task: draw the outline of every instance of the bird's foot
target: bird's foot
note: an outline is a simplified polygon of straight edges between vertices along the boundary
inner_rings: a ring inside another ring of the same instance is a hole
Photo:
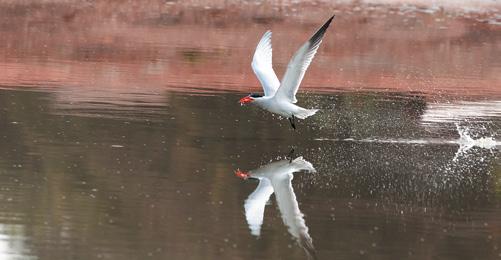
[[[289,153],[288,155],[289,159],[289,163],[292,163],[294,152],[294,148],[292,148]]]
[[[288,118],[292,128],[295,130],[296,130],[295,121],[295,117],[293,114],[292,117]]]

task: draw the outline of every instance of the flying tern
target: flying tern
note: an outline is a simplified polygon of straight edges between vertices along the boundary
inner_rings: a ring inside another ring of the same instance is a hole
[[[306,252],[310,258],[315,259],[315,250],[302,214],[299,208],[297,200],[291,182],[293,178],[293,173],[301,171],[310,172],[315,172],[313,165],[301,157],[294,158],[289,160],[282,160],[273,162],[251,171],[246,171],[236,170],[235,175],[243,179],[253,178],[260,181],[255,191],[250,194],[244,204],[246,219],[252,234],[259,237],[263,220],[265,207],[271,195],[275,192],[275,197],[284,223],[288,228],[289,233],[296,239],[299,244]]]
[[[256,48],[251,65],[253,70],[261,84],[264,91],[264,95],[253,93],[240,99],[241,105],[248,104],[254,104],[266,110],[289,119],[292,128],[296,129],[295,118],[304,119],[315,114],[319,109],[305,109],[294,104],[297,103],[296,94],[306,71],[313,59],[322,41],[324,35],[334,17],[333,15],[317,31],[311,38],[298,49],[289,62],[285,73],[280,83],[272,67],[272,47],[271,40],[272,32],[268,31],[264,33]]]

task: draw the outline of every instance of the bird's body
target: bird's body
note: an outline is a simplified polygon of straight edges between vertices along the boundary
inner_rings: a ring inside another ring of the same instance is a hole
[[[259,236],[261,227],[263,220],[265,207],[271,195],[274,193],[281,216],[284,223],[288,228],[289,233],[292,235],[310,256],[315,256],[315,252],[310,235],[297,201],[292,185],[293,173],[301,171],[310,172],[315,172],[313,165],[301,157],[294,159],[276,161],[260,167],[260,168],[246,172],[238,170],[235,174],[242,179],[253,178],[259,180],[259,184],[253,193],[250,194],[244,205],[246,218],[253,235]]]
[[[334,16],[332,16],[310,39],[299,48],[291,59],[281,82],[278,79],[272,67],[272,58],[271,31],[267,31],[263,36],[258,44],[251,64],[254,71],[264,90],[264,96],[252,94],[243,98],[238,101],[242,104],[254,104],[272,113],[288,118],[295,130],[294,118],[304,119],[316,113],[319,109],[306,109],[296,105],[296,94],[306,71],[319,47],[323,37]]]
[[[319,109],[307,109],[303,108],[285,100],[280,99],[275,97],[276,96],[270,97],[266,97],[266,96],[255,100],[254,104],[262,108],[271,112],[287,118],[290,118],[294,116],[301,119],[304,119],[316,113]]]

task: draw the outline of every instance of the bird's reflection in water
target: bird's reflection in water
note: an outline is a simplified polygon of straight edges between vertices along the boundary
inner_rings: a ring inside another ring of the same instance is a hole
[[[246,218],[252,235],[259,236],[263,219],[265,207],[271,195],[275,192],[275,197],[284,223],[288,228],[289,233],[296,239],[299,244],[306,252],[309,258],[315,259],[316,256],[314,247],[302,214],[299,208],[298,203],[292,185],[293,173],[303,171],[312,173],[315,172],[313,165],[301,157],[294,158],[289,160],[284,160],[276,161],[247,172],[239,170],[235,172],[236,176],[245,179],[251,178],[259,180],[257,188],[249,195],[244,204]]]

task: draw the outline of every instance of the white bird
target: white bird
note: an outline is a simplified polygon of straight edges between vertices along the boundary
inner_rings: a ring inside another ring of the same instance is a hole
[[[272,58],[271,31],[267,31],[262,37],[258,44],[252,60],[252,68],[263,88],[264,92],[264,96],[253,93],[239,100],[241,105],[251,103],[271,112],[288,118],[292,127],[296,129],[295,122],[295,118],[304,119],[315,114],[319,109],[305,109],[294,104],[297,103],[296,94],[306,71],[318,49],[322,41],[322,39],[334,16],[332,16],[311,38],[298,49],[289,62],[281,83],[278,79],[272,67]]]
[[[282,160],[270,163],[254,170],[246,172],[238,170],[234,173],[239,177],[243,179],[254,178],[260,181],[254,192],[250,194],[244,204],[246,219],[252,235],[259,236],[264,214],[265,207],[271,195],[275,192],[275,197],[284,223],[288,228],[289,233],[296,239],[301,247],[307,252],[308,256],[315,258],[315,252],[311,238],[308,233],[308,228],[305,223],[303,215],[299,209],[298,203],[291,183],[294,172],[304,171],[311,172],[316,172],[312,164],[300,157],[293,160]]]

